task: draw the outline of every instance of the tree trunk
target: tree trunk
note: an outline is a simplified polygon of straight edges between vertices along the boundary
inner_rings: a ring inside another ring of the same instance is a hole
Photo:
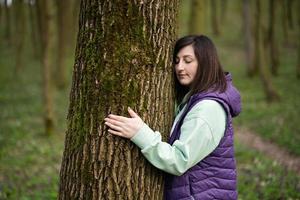
[[[278,31],[274,28],[276,28],[276,23],[275,25],[276,20],[275,9],[276,11],[277,4],[277,0],[269,0],[269,29],[268,38],[270,57],[271,71],[273,75],[277,76],[278,74],[279,61],[278,44],[278,39],[277,34],[278,36]]]
[[[41,45],[39,45],[39,41],[41,41],[40,36],[38,31],[39,29],[37,20],[37,11],[36,13],[37,7],[37,3],[29,3],[28,8],[29,6],[29,16],[30,26],[31,28],[30,33],[32,45],[34,56],[37,59],[41,57],[40,50],[41,52]]]
[[[282,24],[283,32],[283,36],[285,40],[285,41],[289,42],[288,37],[288,25],[287,18],[288,20],[287,13],[287,9],[286,0],[280,0],[282,1],[278,1],[282,4],[280,5],[281,7],[281,12]]]
[[[296,70],[297,78],[300,79],[300,40],[298,39],[298,58]],[[299,39],[300,37],[300,12],[297,12],[297,16],[298,30],[297,28],[298,33],[298,37]],[[297,5],[297,10],[299,10],[300,8],[300,3],[298,0]]]
[[[51,69],[53,65],[53,56],[51,52],[53,50],[54,40],[54,11],[53,13],[54,2],[46,0],[40,0],[36,2],[38,4],[37,7],[42,12],[38,12],[40,20],[39,23],[40,29],[40,33],[42,52],[42,65],[43,69],[42,73],[43,81],[43,92],[44,110],[45,108],[44,115],[45,131],[49,136],[53,131],[54,126],[53,109],[53,101],[52,86],[51,73]]]
[[[221,21],[223,25],[224,24],[226,23],[227,14],[228,0],[222,0],[221,3],[221,8],[220,23]]]
[[[203,34],[207,33],[206,23],[207,15],[207,4],[206,0],[192,0],[191,5],[191,13],[189,21],[189,30],[190,34]]]
[[[61,88],[65,88],[67,84],[67,80],[66,75],[67,75],[67,71],[69,68],[66,64],[66,59],[68,55],[67,53],[68,47],[70,47],[72,36],[71,32],[72,28],[72,4],[70,0],[58,0],[56,1],[57,5],[57,11],[58,21],[57,25],[58,35],[58,53],[57,57],[56,78],[56,82],[58,87]]]
[[[213,34],[217,36],[221,35],[220,34],[219,21],[219,16],[218,11],[217,4],[216,0],[210,0],[211,6],[210,4],[211,10],[211,18],[212,26]]]
[[[67,119],[68,123],[65,142],[65,147],[60,174],[59,199],[162,199],[163,189],[163,180],[162,173],[149,164],[140,153],[138,148],[128,140],[108,134],[107,129],[104,125],[104,118],[110,113],[126,115],[128,105],[138,112],[143,120],[152,128],[161,132],[165,139],[168,135],[173,117],[174,96],[172,90],[172,48],[175,38],[176,19],[178,4],[177,0],[129,1],[122,0],[116,1],[82,0],[80,11],[80,22],[77,43],[69,110]]]
[[[14,6],[15,20],[15,27],[16,33],[14,34],[15,36],[15,44],[16,50],[15,48],[16,55],[15,66],[15,70],[16,74],[19,74],[23,64],[22,59],[23,55],[23,50],[25,37],[26,31],[26,24],[27,20],[25,19],[24,6],[24,2],[21,0],[16,0],[13,6]]]
[[[4,32],[5,30],[5,40],[9,42],[7,43],[10,44],[12,43],[11,28],[11,6],[8,5],[8,1],[6,0],[4,2],[4,16],[5,28]]]
[[[293,29],[294,28],[293,21],[294,21],[293,18],[293,8],[292,10],[293,6],[294,0],[287,0],[287,18],[288,24],[290,29]]]
[[[247,71],[247,75],[250,77],[255,74],[253,73],[255,70],[255,66],[253,62],[254,54],[252,32],[251,34],[252,28],[252,24],[250,10],[250,4],[249,0],[243,0],[243,14],[244,24],[243,22],[245,36],[246,58]]]
[[[264,47],[264,43],[263,38],[264,38],[262,25],[261,14],[261,4],[260,0],[256,0],[256,8],[255,17],[256,21],[255,26],[255,34],[256,46],[257,44],[256,50],[259,51],[255,53],[257,54],[258,66],[260,75],[266,96],[266,101],[271,102],[277,101],[279,100],[279,96],[274,87],[272,81],[271,77],[271,73],[268,67],[267,66],[265,52]]]

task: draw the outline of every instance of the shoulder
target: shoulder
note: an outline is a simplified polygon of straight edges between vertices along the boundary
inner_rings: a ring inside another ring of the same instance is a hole
[[[216,101],[214,100],[203,100],[199,102],[198,102],[188,113],[186,117],[187,120],[193,118],[200,118],[204,119],[209,118],[209,119],[218,118],[219,116],[222,118],[226,117],[226,114],[224,109],[222,105]]]

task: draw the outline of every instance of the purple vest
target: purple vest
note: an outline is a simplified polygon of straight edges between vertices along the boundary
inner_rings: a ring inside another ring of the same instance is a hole
[[[194,199],[199,200],[210,200],[214,199],[233,200],[237,200],[236,175],[236,166],[234,154],[234,150],[232,118],[238,115],[241,111],[240,98],[240,94],[232,84],[231,74],[226,74],[227,85],[227,89],[224,93],[212,92],[199,93],[191,96],[181,117],[178,121],[168,141],[172,145],[175,140],[179,139],[181,126],[185,117],[192,107],[196,105],[200,101],[207,99],[214,100],[221,104],[227,114],[227,121],[224,135],[219,144],[214,151],[194,166],[188,170],[181,176],[175,176],[170,174],[166,174],[165,181],[165,187],[164,200],[190,200]]]

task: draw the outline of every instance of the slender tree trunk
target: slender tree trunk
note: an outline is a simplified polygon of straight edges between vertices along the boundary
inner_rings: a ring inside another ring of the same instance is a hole
[[[24,2],[21,0],[16,0],[14,4],[15,22],[15,31],[16,29],[15,38],[15,42],[16,51],[15,49],[16,55],[15,70],[16,74],[19,74],[21,69],[23,65],[22,56],[23,58],[23,50],[25,37],[26,31],[26,23],[27,21],[25,17],[26,16],[24,12]]]
[[[256,53],[258,57],[258,66],[261,80],[262,80],[263,85],[266,96],[266,101],[271,102],[277,101],[279,100],[279,96],[276,90],[273,85],[271,77],[271,73],[268,67],[267,68],[266,56],[264,48],[264,43],[263,39],[264,37],[262,28],[261,9],[261,4],[260,0],[256,0],[256,8],[255,17],[256,21],[255,26],[255,36],[257,44],[256,50],[259,52],[256,52]]]
[[[297,78],[300,79],[300,40],[298,40],[298,60],[296,70]],[[300,12],[297,12],[297,19],[298,27],[297,32],[298,30],[298,38],[300,38]],[[300,10],[300,3],[298,0],[297,5],[297,10]]]
[[[293,8],[292,10],[293,6],[294,0],[287,0],[287,18],[288,24],[290,29],[293,29],[294,28],[293,19]]]
[[[51,68],[53,65],[53,59],[51,51],[53,50],[54,38],[54,11],[53,9],[54,5],[53,1],[44,0],[40,0],[36,2],[38,3],[37,7],[41,12],[38,13],[40,18],[39,25],[40,25],[40,29],[42,53],[42,64],[43,70],[42,74],[43,80],[43,92],[44,110],[45,108],[44,115],[45,131],[48,135],[52,134],[54,126],[53,105],[52,83],[51,76]]]
[[[8,44],[12,44],[12,39],[11,32],[12,34],[11,27],[11,6],[8,5],[8,2],[9,1],[5,0],[4,5],[5,6],[4,9],[4,13],[5,29],[5,33],[4,37],[5,35],[5,40],[8,41]]]
[[[287,14],[287,9],[286,0],[280,0],[282,1],[278,1],[280,2],[281,10],[282,25],[283,31],[283,35],[286,41],[288,42],[288,26],[287,17],[288,19]]]
[[[213,34],[217,36],[221,35],[220,34],[219,21],[219,17],[217,4],[217,0],[210,0],[211,6],[210,4],[211,10],[211,18],[212,26]]]
[[[40,36],[38,31],[39,29],[37,20],[37,13],[36,11],[37,3],[31,3],[28,5],[29,9],[29,19],[31,30],[30,29],[31,43],[33,45],[31,45],[33,49],[34,57],[37,59],[41,57],[40,53],[41,49],[40,47],[41,47],[39,43],[41,40],[39,37]]]
[[[59,199],[162,199],[163,189],[163,180],[162,173],[149,164],[139,152],[140,150],[128,140],[108,134],[103,119],[110,113],[125,115],[129,106],[136,110],[148,125],[155,130],[159,130],[166,139],[172,120],[173,107],[172,76],[172,48],[175,38],[176,17],[178,4],[177,0],[132,1],[126,0],[113,1],[95,0],[82,0],[80,14],[80,23],[77,44],[68,118],[68,125],[65,142],[65,147],[60,174]]]
[[[207,26],[206,22],[207,18],[207,4],[206,0],[192,0],[191,5],[191,13],[189,21],[189,30],[190,34],[205,34],[207,31]]]
[[[72,19],[71,21],[72,15],[72,4],[70,0],[58,0],[56,1],[57,5],[58,23],[57,22],[58,36],[58,53],[57,57],[56,80],[57,86],[60,88],[65,88],[67,84],[67,71],[69,68],[66,64],[66,59],[68,55],[68,47],[72,46],[70,45],[72,37],[71,31],[72,29]]]
[[[227,14],[228,0],[221,0],[221,8],[220,23],[221,21],[223,25],[224,24],[226,23]]]
[[[269,0],[269,27],[268,38],[270,57],[271,71],[273,75],[277,76],[278,74],[279,62],[278,43],[278,31],[274,28],[276,28],[276,18],[275,11],[277,7],[277,0]]]
[[[250,12],[250,4],[249,0],[243,0],[243,14],[244,24],[243,22],[245,37],[246,60],[247,70],[247,74],[249,77],[253,75],[255,70],[255,66],[253,62],[254,54],[253,40],[251,30],[252,32],[252,24]]]

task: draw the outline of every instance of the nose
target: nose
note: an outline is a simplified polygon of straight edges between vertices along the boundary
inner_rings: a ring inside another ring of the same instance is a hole
[[[180,61],[179,61],[176,67],[177,67],[178,72],[179,71],[184,69],[183,63]]]

